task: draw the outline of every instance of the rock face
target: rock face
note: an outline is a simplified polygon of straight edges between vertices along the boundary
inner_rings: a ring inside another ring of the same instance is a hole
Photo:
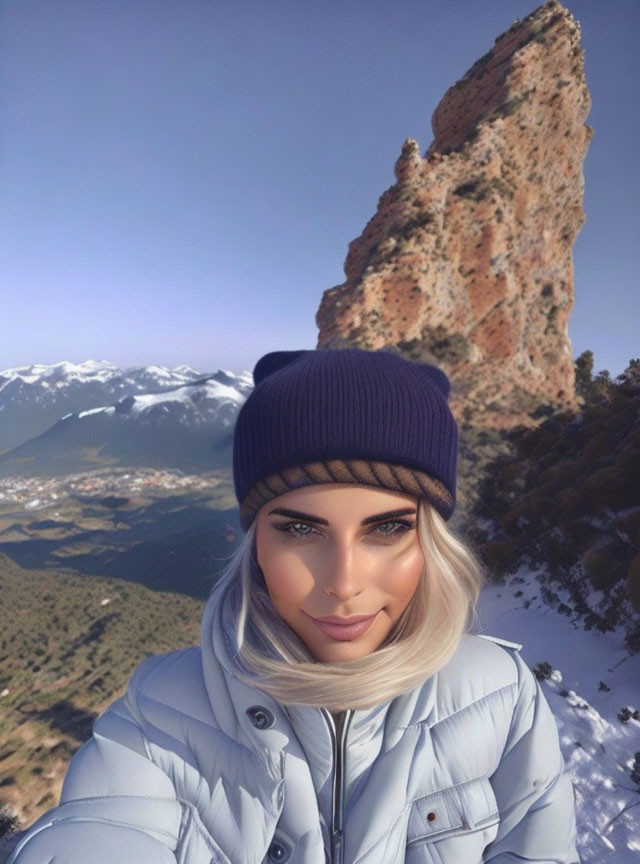
[[[584,124],[591,103],[584,76],[579,24],[560,3],[550,0],[524,19],[516,21],[446,94],[431,118],[435,139],[423,157],[414,139],[407,139],[395,167],[397,182],[380,197],[377,211],[359,238],[351,242],[345,265],[346,282],[324,292],[316,317],[319,330],[317,347],[334,348],[356,346],[372,350],[393,345],[406,357],[440,365],[452,381],[450,404],[458,421],[498,429],[535,424],[541,406],[573,410],[580,406],[575,392],[574,365],[567,322],[574,302],[572,244],[584,221],[582,163],[593,130]]]

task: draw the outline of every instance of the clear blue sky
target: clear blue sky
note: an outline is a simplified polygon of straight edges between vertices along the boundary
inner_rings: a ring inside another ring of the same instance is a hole
[[[432,140],[430,116],[444,93],[513,21],[540,5],[530,0],[339,0],[207,0],[2,0],[0,16],[0,367],[105,358],[122,365],[188,363],[202,371],[251,369],[263,352],[316,346],[315,316],[323,290],[343,282],[347,246],[374,213],[379,196],[394,182],[393,167],[406,137],[416,138],[423,153]],[[640,352],[640,225],[638,151],[640,139],[639,0],[568,0],[566,5],[580,21],[595,132],[585,164],[587,221],[575,244],[575,302],[569,329],[574,355],[593,349],[596,370],[607,368],[614,377]]]

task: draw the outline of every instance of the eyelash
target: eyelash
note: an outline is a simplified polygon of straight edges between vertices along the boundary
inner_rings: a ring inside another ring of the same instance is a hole
[[[375,527],[377,528],[389,525],[399,525],[404,526],[402,530],[395,530],[391,532],[383,532],[378,536],[389,537],[394,537],[404,535],[407,531],[412,530],[415,526],[415,522],[400,519],[380,523]],[[279,526],[275,526],[277,530],[281,531],[289,535],[293,539],[305,539],[311,536],[311,533],[301,534],[296,531],[290,531],[294,526],[301,525],[312,527],[310,524],[300,520],[296,520]],[[375,533],[373,528],[371,533]]]

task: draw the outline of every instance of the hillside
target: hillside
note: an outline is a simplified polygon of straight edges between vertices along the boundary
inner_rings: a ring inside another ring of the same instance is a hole
[[[536,429],[517,429],[505,434],[501,443],[510,449],[497,457],[479,487],[468,534],[494,578],[501,579],[523,566],[545,566],[548,576],[541,589],[545,602],[565,615],[578,617],[585,630],[595,628],[603,632],[622,627],[627,649],[631,654],[640,652],[640,359],[633,360],[619,378],[611,381],[606,370],[592,377],[592,352],[586,352],[576,361],[576,376],[585,407],[578,413],[564,412],[551,413]],[[567,590],[569,600],[561,600],[552,582]]]
[[[157,592],[128,581],[96,576],[84,577],[73,571],[25,570],[0,551],[0,612],[2,619],[0,653],[0,804],[9,804],[17,816],[20,827],[25,827],[58,801],[64,775],[72,755],[91,734],[93,720],[123,691],[134,668],[149,654],[165,652],[200,643],[200,620],[204,602],[181,594]]]

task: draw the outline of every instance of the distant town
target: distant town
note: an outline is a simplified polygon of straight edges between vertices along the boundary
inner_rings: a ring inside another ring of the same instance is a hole
[[[28,512],[48,508],[71,497],[94,497],[99,500],[110,496],[124,497],[156,495],[177,490],[208,490],[224,482],[219,472],[210,472],[195,474],[186,474],[179,470],[146,468],[130,469],[113,469],[83,472],[61,476],[37,477],[10,476],[0,479],[0,511],[18,505]]]

